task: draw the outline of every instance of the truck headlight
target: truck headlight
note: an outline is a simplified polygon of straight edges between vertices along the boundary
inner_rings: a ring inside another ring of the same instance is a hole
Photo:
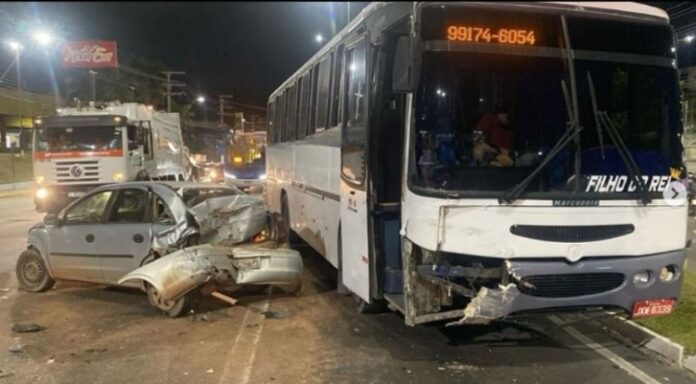
[[[119,182],[123,181],[124,177],[123,173],[119,172],[114,172],[112,175],[112,177],[113,181],[118,182]]]
[[[216,178],[218,176],[217,174],[217,170],[213,169],[209,169],[208,172],[208,176],[212,179]]]
[[[37,176],[35,179],[36,183],[38,184],[42,184],[44,181],[44,177],[42,176]]]
[[[47,189],[42,187],[36,190],[35,195],[38,199],[42,200],[46,198],[48,195],[48,191]]]

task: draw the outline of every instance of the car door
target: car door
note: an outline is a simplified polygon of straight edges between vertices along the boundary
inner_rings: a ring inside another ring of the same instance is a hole
[[[118,189],[109,208],[104,224],[100,225],[97,231],[100,235],[96,244],[104,277],[106,283],[115,284],[124,275],[139,267],[146,256],[150,253],[151,245],[151,227],[149,193],[145,187]]]
[[[344,109],[342,134],[341,157],[340,207],[341,225],[341,271],[343,284],[366,302],[370,302],[370,276],[367,189],[367,171],[366,167],[367,141],[367,118],[366,114],[367,106],[366,98],[368,94],[367,79],[367,41],[364,35],[348,46],[347,45],[344,66],[345,70],[343,92]]]
[[[113,195],[113,191],[102,191],[85,196],[66,209],[65,213],[61,215],[58,223],[48,231],[48,246],[49,260],[54,277],[61,279],[95,282],[102,282],[103,278],[96,243],[101,235],[97,231],[98,226],[103,222],[107,207]]]

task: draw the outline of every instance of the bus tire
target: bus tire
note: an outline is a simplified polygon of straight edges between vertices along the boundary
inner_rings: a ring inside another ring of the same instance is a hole
[[[300,243],[300,237],[293,231],[290,219],[289,206],[287,194],[284,190],[281,194],[281,211],[282,221],[284,222],[287,229],[287,240],[290,245],[294,245]]]
[[[386,312],[388,308],[386,301],[382,299],[375,299],[370,303],[365,302],[362,298],[354,294],[353,298],[357,311],[361,314],[376,314]]]

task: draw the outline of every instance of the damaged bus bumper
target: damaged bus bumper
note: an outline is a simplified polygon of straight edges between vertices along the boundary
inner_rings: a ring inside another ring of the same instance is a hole
[[[296,250],[281,248],[273,249],[255,245],[247,245],[231,247],[217,247],[209,245],[201,245],[183,249],[167,255],[131,272],[119,280],[119,284],[131,281],[142,281],[153,286],[164,300],[175,300],[192,290],[206,283],[210,282],[221,285],[242,285],[246,284],[271,285],[293,288],[300,287],[303,265],[301,257]]]
[[[410,290],[421,294],[406,295],[406,323],[412,325],[431,321],[460,318],[449,325],[484,324],[494,320],[536,311],[559,310],[580,310],[592,308],[612,310],[620,309],[632,316],[638,303],[648,300],[672,300],[676,303],[681,287],[686,253],[684,249],[645,256],[625,257],[587,258],[572,264],[562,259],[544,260],[505,260],[499,268],[476,268],[453,265],[446,267],[419,264],[411,274],[409,284],[425,285],[437,289],[421,290]],[[488,284],[473,289],[464,276],[488,279]],[[469,299],[466,304],[455,310],[456,296]],[[664,267],[674,272],[668,280],[660,277]],[[635,279],[636,275],[647,278]]]

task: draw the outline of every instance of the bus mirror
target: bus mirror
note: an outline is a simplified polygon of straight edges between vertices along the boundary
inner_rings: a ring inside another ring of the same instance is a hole
[[[402,36],[397,39],[394,60],[392,82],[392,90],[397,93],[405,93],[414,91],[416,87],[416,83],[417,67],[414,58],[419,54],[416,48],[416,41],[408,36]]]

